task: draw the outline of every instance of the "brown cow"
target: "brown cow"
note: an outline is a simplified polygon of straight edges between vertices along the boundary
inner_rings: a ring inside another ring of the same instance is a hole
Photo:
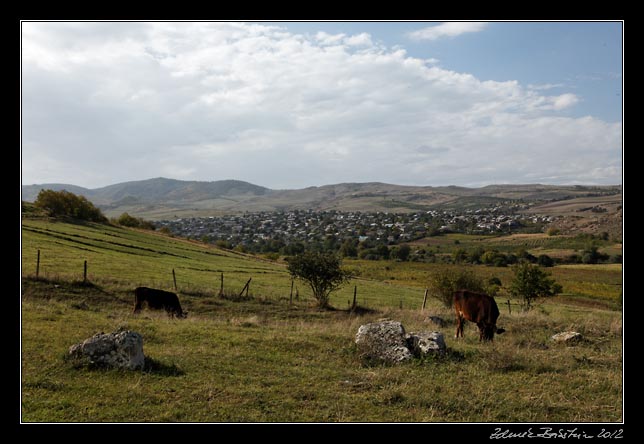
[[[506,331],[502,328],[497,328],[496,324],[499,314],[499,310],[494,298],[487,295],[466,290],[459,290],[454,293],[454,306],[456,314],[457,325],[455,338],[463,337],[463,328],[464,320],[466,319],[477,324],[480,334],[480,340],[492,341],[495,333],[500,334]]]
[[[136,314],[140,312],[145,302],[149,309],[164,309],[170,317],[186,318],[187,312],[183,311],[179,302],[178,296],[174,293],[161,290],[144,287],[139,287],[134,290],[135,298],[135,304],[133,313]]]

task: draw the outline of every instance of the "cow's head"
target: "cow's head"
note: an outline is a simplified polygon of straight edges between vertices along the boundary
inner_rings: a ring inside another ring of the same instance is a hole
[[[505,329],[501,328],[497,328],[496,325],[486,325],[482,327],[479,327],[480,331],[480,339],[483,340],[488,341],[492,341],[495,333],[497,334],[501,334],[505,332]]]

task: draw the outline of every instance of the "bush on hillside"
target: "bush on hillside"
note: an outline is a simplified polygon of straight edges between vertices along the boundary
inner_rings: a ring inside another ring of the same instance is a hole
[[[156,228],[153,222],[149,221],[129,215],[126,211],[118,218],[113,221],[122,226],[152,230],[155,230]]]
[[[56,191],[47,189],[40,191],[34,203],[35,206],[44,210],[50,217],[68,217],[81,220],[103,223],[107,223],[107,219],[102,212],[83,196],[79,196],[66,190]]]

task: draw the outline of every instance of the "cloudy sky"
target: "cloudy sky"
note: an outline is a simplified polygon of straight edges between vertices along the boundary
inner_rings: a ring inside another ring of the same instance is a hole
[[[186,180],[240,179],[278,190],[345,182],[383,182],[410,185],[449,185],[480,186],[497,183],[622,184],[622,23],[466,22],[259,22],[22,22],[22,183],[67,183],[94,188],[125,181],[164,177]]]

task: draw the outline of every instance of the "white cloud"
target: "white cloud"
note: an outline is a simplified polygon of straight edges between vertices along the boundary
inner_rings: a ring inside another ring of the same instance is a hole
[[[414,40],[436,40],[445,37],[455,37],[466,33],[479,32],[487,27],[487,22],[445,22],[438,25],[430,26],[408,33],[408,37]]]
[[[548,83],[544,84],[531,84],[527,85],[528,89],[540,91],[553,89],[557,88],[561,88],[565,87],[565,85],[561,83],[554,84]]]
[[[350,36],[344,39],[344,44],[351,46],[369,46],[373,44],[371,37],[368,33],[362,33],[356,35]]]
[[[552,105],[553,109],[558,110],[564,109],[572,106],[579,102],[579,98],[575,95],[570,93],[566,93],[552,98]]]
[[[621,183],[621,125],[595,119],[566,117],[557,114],[581,100],[573,93],[543,96],[538,88],[525,87],[515,81],[482,81],[467,73],[455,72],[407,55],[403,48],[387,48],[373,42],[369,34],[354,35],[317,33],[312,36],[292,34],[278,27],[239,23],[146,23],[92,24],[24,23],[22,105],[23,117],[23,183],[68,182],[90,187],[163,175],[194,180],[241,179],[277,189],[351,181],[373,181],[426,185],[478,185],[496,182],[564,182]]]

